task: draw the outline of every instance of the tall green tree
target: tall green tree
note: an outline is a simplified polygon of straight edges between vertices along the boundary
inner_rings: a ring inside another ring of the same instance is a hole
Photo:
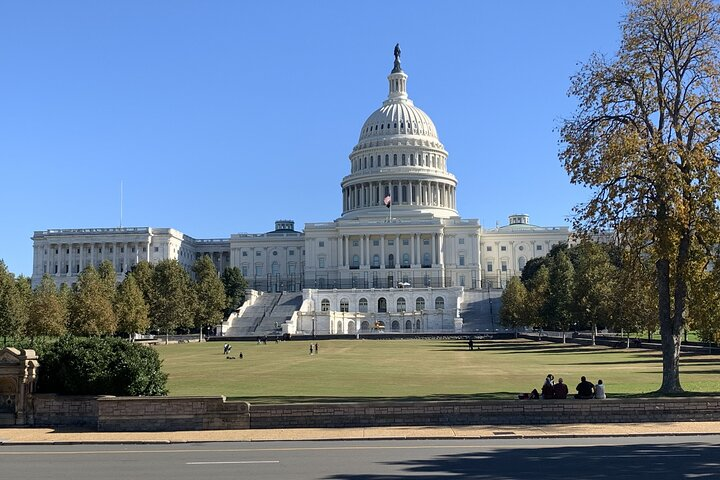
[[[26,335],[33,339],[40,336],[58,336],[64,334],[67,330],[67,320],[68,316],[67,305],[59,294],[54,281],[48,274],[44,274],[39,284],[33,291],[28,314],[29,319],[26,325],[25,330]]]
[[[614,324],[615,304],[615,283],[617,276],[617,270],[610,260],[607,248],[595,242],[585,241],[573,248],[575,260],[574,265],[574,304],[577,320],[581,328],[590,327],[593,333],[593,340],[597,325],[609,326]]]
[[[8,270],[6,265],[3,260],[0,260],[0,336],[2,336],[4,345],[8,336],[13,336],[19,331],[22,326],[23,312],[23,306],[19,291],[16,285],[16,281],[14,275]]]
[[[551,264],[549,271],[549,284],[547,300],[541,312],[547,323],[551,328],[563,331],[563,342],[565,342],[565,333],[573,326],[575,306],[573,294],[574,294],[574,267],[565,252],[561,251],[556,255]]]
[[[502,294],[499,315],[501,324],[506,327],[516,329],[520,328],[529,324],[527,316],[528,306],[528,291],[518,277],[512,277]]]
[[[527,296],[526,315],[529,325],[535,328],[540,328],[546,325],[545,317],[543,315],[548,296],[550,281],[549,270],[546,265],[542,265],[537,270],[534,276],[528,280],[526,287],[528,292]]]
[[[193,271],[195,275],[195,282],[194,286],[197,299],[197,310],[195,318],[195,326],[201,328],[216,325],[222,322],[224,311],[227,305],[227,299],[223,283],[219,277],[214,264],[208,255],[204,255],[197,259],[193,266]]]
[[[628,0],[629,12],[622,24],[622,42],[616,56],[610,60],[595,54],[573,78],[570,94],[578,98],[579,106],[574,116],[564,122],[561,132],[563,144],[561,158],[572,182],[592,188],[591,200],[576,208],[575,227],[584,231],[615,229],[624,248],[645,254],[654,260],[657,287],[658,318],[662,338],[663,374],[660,392],[667,394],[681,392],[679,355],[688,297],[688,282],[704,262],[699,257],[712,255],[718,240],[720,186],[718,145],[720,109],[720,69],[718,53],[720,44],[720,6],[711,0]]]
[[[103,260],[97,268],[98,277],[107,297],[111,299],[114,297],[117,286],[117,274],[112,262],[109,260]]]
[[[117,331],[128,335],[129,336],[135,333],[145,333],[149,327],[149,308],[144,299],[142,292],[138,286],[133,274],[129,273],[118,287],[115,297],[114,306],[115,313],[117,320]]]
[[[196,296],[191,284],[190,277],[177,260],[168,260],[160,261],[153,269],[153,298],[150,308],[151,322],[154,328],[167,334],[179,328],[189,328],[193,326],[195,313],[197,311]]]
[[[154,294],[154,280],[153,282],[154,265],[146,261],[141,261],[132,268],[131,272],[135,279],[136,283],[143,295],[145,302],[148,306],[152,305]]]
[[[241,306],[245,300],[245,292],[248,288],[248,284],[241,271],[238,267],[230,267],[225,269],[221,277],[227,299],[227,303],[225,312],[225,316],[227,316],[234,310]]]
[[[108,286],[107,280],[102,278],[92,266],[88,266],[80,273],[70,304],[70,331],[76,335],[89,336],[98,336],[115,334],[117,322]]]
[[[16,336],[24,335],[25,327],[29,321],[29,317],[33,291],[32,288],[31,278],[22,275],[18,277],[17,276],[15,284],[18,294],[18,298],[20,303],[19,310],[19,320],[20,326],[15,335]]]

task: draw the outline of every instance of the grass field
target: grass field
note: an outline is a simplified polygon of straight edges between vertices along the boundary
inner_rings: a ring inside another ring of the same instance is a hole
[[[477,350],[469,351],[466,342],[459,340],[339,340],[319,341],[319,355],[309,355],[310,341],[270,342],[266,345],[235,341],[231,354],[236,357],[242,350],[244,359],[227,360],[222,353],[223,344],[218,342],[162,345],[156,347],[164,361],[163,368],[169,375],[168,387],[171,395],[224,395],[230,398],[262,403],[328,401],[513,398],[519,393],[539,389],[548,372],[564,379],[572,393],[582,374],[594,383],[602,378],[609,396],[651,395],[661,384],[661,352],[642,349],[617,349],[521,340],[476,341]],[[683,354],[681,361],[681,382],[686,391],[698,394],[720,394],[720,356]]]

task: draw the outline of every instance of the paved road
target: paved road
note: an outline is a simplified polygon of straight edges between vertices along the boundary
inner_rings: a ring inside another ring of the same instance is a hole
[[[4,479],[162,479],[185,480],[266,479],[391,480],[405,478],[466,478],[511,480],[547,478],[600,479],[639,479],[720,478],[720,436],[675,437],[540,439],[348,441],[171,444],[167,445],[59,445],[21,446],[3,445],[0,449],[0,477]]]

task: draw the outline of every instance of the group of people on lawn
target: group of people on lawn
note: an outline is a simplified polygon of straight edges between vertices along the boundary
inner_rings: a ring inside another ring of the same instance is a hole
[[[559,378],[557,383],[555,383],[553,374],[548,374],[539,393],[535,388],[528,397],[531,399],[567,399],[569,391],[567,385],[564,383],[562,378]],[[592,382],[587,381],[586,377],[582,375],[581,381],[576,388],[577,393],[573,397],[577,399],[606,399],[605,387],[601,378],[595,386]]]

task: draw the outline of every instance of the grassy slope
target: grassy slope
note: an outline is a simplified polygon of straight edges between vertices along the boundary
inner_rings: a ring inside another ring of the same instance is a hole
[[[235,342],[231,354],[236,357],[241,350],[245,359],[227,360],[222,353],[222,343],[182,344],[156,347],[164,360],[164,370],[170,374],[169,387],[171,395],[217,395],[257,402],[387,399],[409,400],[414,398],[443,399],[514,398],[516,394],[541,387],[544,378],[549,372],[564,378],[572,393],[582,374],[594,383],[601,377],[610,396],[627,396],[654,392],[661,384],[661,358],[659,352],[640,349],[625,350],[602,347],[584,347],[523,340],[493,341],[477,341],[480,351],[469,351],[465,342],[448,340],[334,340],[318,342],[320,354],[309,356],[309,340],[262,344]],[[720,394],[720,362],[716,356],[684,355],[681,361],[681,382],[687,391]]]

